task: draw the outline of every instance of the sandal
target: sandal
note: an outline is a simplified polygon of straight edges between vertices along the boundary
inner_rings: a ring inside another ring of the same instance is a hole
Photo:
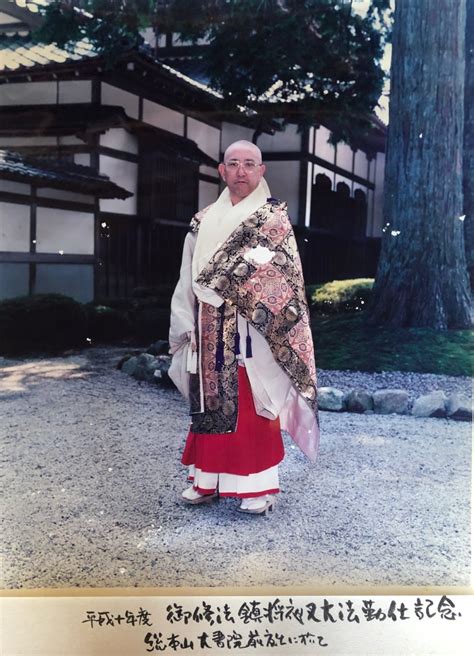
[[[252,498],[243,500],[240,506],[237,510],[240,512],[250,514],[262,514],[266,515],[268,511],[269,512],[273,511],[276,500],[274,496],[270,495],[260,497]]]
[[[181,497],[183,501],[191,505],[195,505],[209,502],[218,497],[218,493],[216,492],[204,495],[195,490],[193,486],[191,486],[182,493]]]

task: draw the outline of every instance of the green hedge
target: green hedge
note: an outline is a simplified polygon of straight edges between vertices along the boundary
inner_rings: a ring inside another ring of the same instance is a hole
[[[106,342],[126,337],[133,333],[133,325],[128,310],[121,310],[105,305],[96,305],[88,304],[87,308],[88,312],[88,335],[93,341]]]
[[[148,306],[140,306],[135,308],[133,316],[134,334],[139,341],[148,340],[168,339],[170,320],[170,308],[158,307],[154,305]]]
[[[27,353],[44,350],[51,351],[59,351],[68,348],[86,345],[88,322],[87,311],[84,306],[71,298],[60,294],[40,294],[32,296],[17,297],[0,302],[0,352],[8,354]]]
[[[170,292],[164,289],[160,297],[143,295],[130,299],[116,299],[110,302],[111,307],[107,302],[82,304],[69,297],[58,294],[42,294],[12,298],[0,302],[0,355],[18,355],[39,352],[58,352],[71,348],[81,348],[91,344],[102,343],[104,344],[127,338],[134,338],[139,341],[149,340],[168,339],[170,312]]]
[[[156,305],[163,308],[170,307],[172,295],[177,284],[164,283],[159,285],[135,288],[132,292],[132,298],[135,303],[146,302],[151,302]]]
[[[316,313],[329,314],[337,314],[345,312],[351,312],[362,310],[367,306],[371,293],[374,282],[374,279],[366,278],[358,279],[336,280],[322,284],[314,285],[307,285],[306,290],[309,305]]]

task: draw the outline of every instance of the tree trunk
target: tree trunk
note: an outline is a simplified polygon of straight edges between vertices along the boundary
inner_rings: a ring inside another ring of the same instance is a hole
[[[465,37],[466,41],[465,47],[466,55],[465,94],[464,109],[465,113],[464,124],[464,170],[463,177],[464,211],[465,216],[464,227],[467,266],[470,273],[471,287],[474,287],[474,1],[470,0],[467,4],[466,27]]]
[[[396,327],[431,327],[439,330],[470,327],[470,298],[464,244],[462,182],[463,109],[464,87],[465,0],[397,0],[395,8],[391,78],[390,114],[384,194],[384,228],[381,253],[372,300],[368,309],[368,323],[390,325]]]

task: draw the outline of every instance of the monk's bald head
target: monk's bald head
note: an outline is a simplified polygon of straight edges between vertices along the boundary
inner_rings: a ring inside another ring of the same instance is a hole
[[[229,145],[224,154],[224,161],[219,164],[218,170],[222,178],[226,183],[229,190],[231,202],[235,204],[253,192],[258,186],[265,171],[265,165],[262,164],[262,155],[260,149],[254,144],[245,140],[240,140]]]
[[[231,159],[235,152],[244,149],[247,153],[252,154],[255,159],[256,163],[262,163],[262,155],[261,151],[258,146],[249,141],[245,140],[239,140],[229,145],[224,154],[223,159],[225,163],[228,159]]]

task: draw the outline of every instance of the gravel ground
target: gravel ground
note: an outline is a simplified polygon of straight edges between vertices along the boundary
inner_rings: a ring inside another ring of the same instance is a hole
[[[237,501],[227,498],[206,506],[183,506],[178,497],[185,485],[185,471],[179,461],[189,420],[186,406],[177,391],[135,381],[114,368],[125,348],[92,349],[65,357],[0,361],[0,433],[2,437],[4,493],[2,512],[3,588],[127,586],[398,585],[469,585],[471,427],[466,423],[437,419],[321,412],[321,452],[317,465],[310,464],[286,436],[286,456],[281,468],[281,490],[275,512],[264,518],[236,513]],[[415,396],[437,388],[470,395],[470,379],[405,373],[364,374],[355,372],[319,371],[319,384],[347,389],[356,385],[371,391],[389,386],[406,388]]]
[[[318,386],[333,386],[345,392],[358,387],[372,393],[377,390],[387,388],[408,390],[411,403],[419,396],[437,390],[443,390],[448,394],[458,392],[469,398],[471,394],[471,379],[467,377],[460,377],[402,372],[389,372],[373,373],[346,371],[318,370]]]

